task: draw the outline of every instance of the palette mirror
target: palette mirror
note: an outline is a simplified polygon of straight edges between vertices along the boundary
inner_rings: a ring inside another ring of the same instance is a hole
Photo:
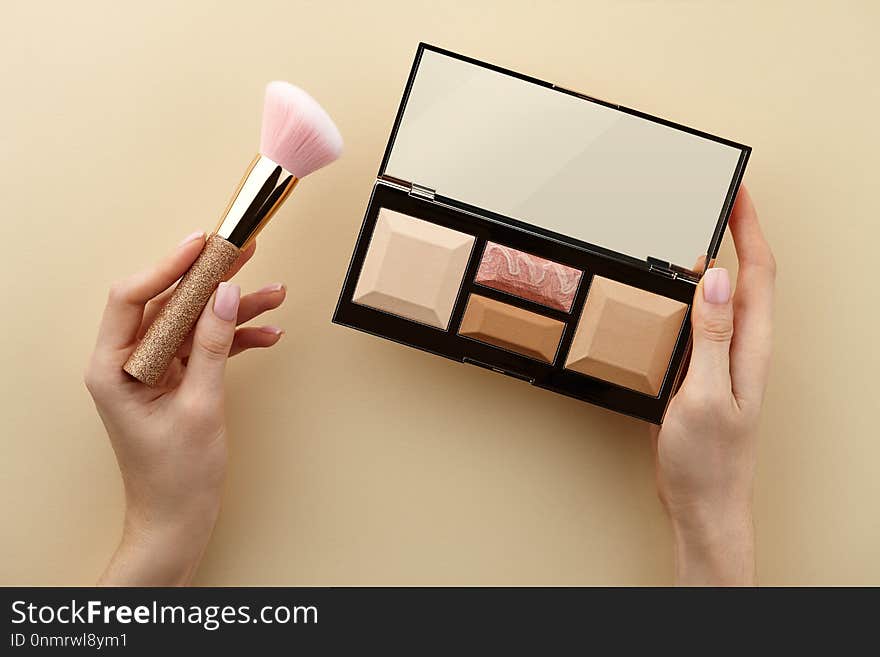
[[[741,146],[642,118],[638,113],[599,102],[585,102],[585,97],[536,80],[524,85],[523,78],[426,49],[422,54],[384,169],[386,176],[429,187],[442,196],[640,260],[655,259],[688,268],[709,249],[742,154]]]

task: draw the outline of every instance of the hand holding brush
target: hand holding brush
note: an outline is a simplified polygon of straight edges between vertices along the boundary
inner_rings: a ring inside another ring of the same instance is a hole
[[[334,161],[341,153],[342,139],[334,123],[320,105],[304,91],[286,82],[271,82],[266,89],[259,153],[251,163],[225,211],[214,234],[209,237],[202,253],[181,279],[169,301],[162,309],[122,369],[150,387],[159,384],[212,294],[244,250],[248,247],[302,178]]]

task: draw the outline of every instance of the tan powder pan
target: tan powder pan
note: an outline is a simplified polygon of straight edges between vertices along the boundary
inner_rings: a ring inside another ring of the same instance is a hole
[[[461,335],[548,363],[553,361],[565,326],[562,322],[498,301],[478,295],[470,295],[459,331]]]
[[[443,329],[447,328],[470,256],[475,237],[388,209],[381,208],[359,279],[352,298],[354,302],[434,327]]]
[[[597,378],[650,395],[659,395],[687,310],[687,304],[596,275],[592,281],[576,332],[565,363],[567,369]]]

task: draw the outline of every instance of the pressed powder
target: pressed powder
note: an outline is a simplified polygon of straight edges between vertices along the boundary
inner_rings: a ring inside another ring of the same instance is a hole
[[[567,369],[612,382],[618,385],[652,395],[659,394],[687,309],[687,304],[596,275],[591,284],[586,302],[565,365]]]
[[[582,274],[579,270],[499,244],[488,242],[474,281],[479,284],[530,300],[545,306],[569,312]]]
[[[474,242],[475,237],[384,208],[380,212],[367,255],[353,297],[354,302],[439,328],[447,328]]]
[[[491,299],[477,295],[470,295],[458,334],[546,362],[553,361],[565,325],[561,322]]]

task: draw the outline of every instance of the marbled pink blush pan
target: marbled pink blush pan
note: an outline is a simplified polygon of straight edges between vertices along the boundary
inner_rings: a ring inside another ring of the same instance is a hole
[[[487,242],[475,280],[478,284],[529,300],[545,306],[569,312],[582,275],[582,271],[530,254],[492,242]]]

